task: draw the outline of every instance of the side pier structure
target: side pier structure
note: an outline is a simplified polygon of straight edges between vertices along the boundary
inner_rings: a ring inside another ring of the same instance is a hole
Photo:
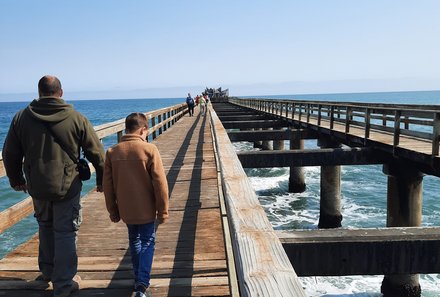
[[[158,228],[151,288],[154,296],[307,296],[297,276],[361,275],[385,275],[382,287],[383,296],[420,296],[418,273],[440,273],[440,230],[436,227],[422,228],[422,183],[424,175],[440,176],[439,140],[440,130],[440,106],[422,106],[230,98],[212,99],[207,116],[188,117],[186,107],[182,104],[147,113],[151,124],[149,140],[156,144],[164,162],[170,189],[170,221]],[[92,191],[83,198],[84,219],[78,238],[79,272],[83,279],[78,296],[130,296],[133,283],[124,223],[113,224],[109,221],[102,194]],[[321,166],[321,196],[319,230],[274,231],[243,169],[247,167],[290,167],[289,192],[303,192],[307,184],[302,171],[303,166]],[[382,164],[388,180],[386,228],[348,230],[341,227],[343,220],[340,192],[340,165]],[[36,235],[0,260],[0,296],[51,296],[51,284],[35,280],[38,273],[37,255],[38,239]],[[34,212],[31,197],[0,212],[0,233]],[[95,127],[100,139],[116,134],[115,141],[120,139],[125,123],[121,120]],[[232,141],[249,141],[263,150],[236,153]],[[304,150],[304,139],[317,139],[320,149]],[[0,177],[4,178],[5,172],[1,161]],[[284,147],[284,140],[289,140],[289,148]]]

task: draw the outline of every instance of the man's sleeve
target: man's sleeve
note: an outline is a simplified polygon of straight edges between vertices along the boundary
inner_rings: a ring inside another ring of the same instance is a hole
[[[93,165],[95,169],[96,173],[96,185],[102,185],[102,181],[104,168],[104,151],[103,146],[95,132],[91,124],[88,119],[84,117],[84,133],[82,141],[82,148],[86,157]]]
[[[17,134],[16,133],[15,128],[16,116],[12,121],[3,147],[2,154],[3,163],[12,188],[19,185],[23,185],[26,183],[25,179],[23,175],[22,164],[24,155],[21,143]]]
[[[116,199],[116,194],[115,194],[113,181],[112,170],[111,158],[109,156],[109,152],[107,151],[106,155],[104,172],[103,181],[103,186],[106,205],[108,211],[111,217],[114,217],[119,214]]]

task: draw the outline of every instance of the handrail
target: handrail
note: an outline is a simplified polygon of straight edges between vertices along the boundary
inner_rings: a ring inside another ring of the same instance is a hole
[[[286,118],[301,122],[310,123],[312,119],[316,121],[319,127],[324,120],[330,122],[330,129],[333,129],[335,123],[340,123],[345,125],[345,134],[349,134],[352,127],[360,127],[365,130],[364,143],[369,139],[371,130],[387,132],[393,134],[393,149],[398,147],[402,135],[413,137],[432,143],[431,156],[435,157],[439,155],[440,125],[440,106],[430,105],[421,105],[379,104],[348,102],[347,103],[323,101],[282,100],[253,98],[230,98],[229,102],[242,106],[252,108],[264,112],[276,115],[281,117],[284,109]]]
[[[285,99],[258,98],[250,98],[230,97],[229,102],[235,99],[244,100],[265,101],[275,102],[282,103],[289,103],[294,102],[298,104],[314,104],[314,105],[318,104],[338,106],[344,106],[348,105],[352,106],[367,107],[392,108],[398,106],[404,109],[413,110],[425,110],[440,111],[440,105],[429,105],[407,104],[403,104],[381,103],[367,103],[363,102],[343,101],[345,102],[338,101],[316,100],[307,100]]]
[[[156,124],[149,128],[148,132],[148,136],[152,135],[152,139],[154,139],[161,135],[165,130],[175,124],[187,111],[186,104],[179,104],[145,113],[145,114],[150,121]],[[0,212],[0,233],[1,233],[32,213],[33,209],[32,201],[31,197],[28,197]],[[114,134],[118,134],[118,141],[119,141],[125,128],[125,119],[121,119],[112,122],[96,126],[94,128],[100,140],[106,137]],[[0,150],[0,178],[4,177],[6,174]],[[92,167],[92,171],[94,171],[93,166]]]
[[[222,188],[228,215],[229,226],[234,237],[232,241],[236,268],[240,291],[240,296],[295,296],[299,297],[306,296],[302,286],[297,277],[295,272],[260,203],[243,169],[235,151],[223,126],[216,113],[211,109],[211,122],[215,138],[214,142],[217,150],[222,183]]]

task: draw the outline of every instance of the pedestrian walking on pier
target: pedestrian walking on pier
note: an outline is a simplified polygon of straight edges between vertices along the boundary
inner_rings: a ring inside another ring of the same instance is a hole
[[[102,191],[102,180],[104,165],[104,149],[91,124],[83,115],[76,111],[62,99],[63,91],[59,79],[53,76],[44,76],[38,83],[39,98],[33,101],[24,109],[18,112],[13,119],[5,141],[2,154],[5,168],[11,186],[14,190],[28,192],[32,197],[36,219],[39,225],[39,248],[38,263],[41,274],[37,279],[53,283],[54,297],[64,297],[79,289],[80,276],[76,275],[78,262],[76,250],[76,237],[82,220],[80,198],[82,183],[77,168],[77,157],[82,149],[87,159],[91,161],[96,170],[96,179],[97,191]]]
[[[188,98],[187,96],[186,101],[188,108],[189,116],[193,116],[194,114],[194,108],[195,104],[194,100],[191,96],[189,92],[188,94]]]
[[[168,217],[168,188],[167,181],[159,151],[154,144],[145,142],[148,132],[148,121],[145,115],[141,113],[132,113],[125,120],[126,135],[122,137],[121,142],[108,149],[106,155],[104,175],[104,190],[106,205],[112,222],[117,222],[121,219],[127,224],[130,250],[132,263],[135,277],[134,296],[139,297],[151,296],[150,287],[150,276],[153,259],[155,243],[155,222],[162,224]]]
[[[206,102],[204,97],[203,95],[199,97],[200,111],[203,116],[204,116],[206,112]]]

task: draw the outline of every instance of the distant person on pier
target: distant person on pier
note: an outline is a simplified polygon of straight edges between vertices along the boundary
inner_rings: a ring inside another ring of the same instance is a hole
[[[151,296],[150,287],[150,276],[153,259],[155,243],[155,222],[162,224],[168,217],[168,185],[161,158],[158,150],[154,144],[145,142],[148,132],[148,120],[143,113],[132,113],[125,120],[125,134],[119,143],[107,150],[105,162],[104,179],[103,183],[106,205],[112,222],[117,222],[121,219],[127,224],[130,250],[132,263],[135,277],[134,296],[139,297]]]
[[[203,96],[200,96],[199,101],[200,107],[200,111],[203,116],[205,115],[206,111],[206,102]]]
[[[188,108],[189,116],[193,116],[194,114],[194,107],[195,103],[193,98],[191,96],[189,92],[188,94],[188,98],[187,96],[186,101]]]
[[[79,288],[80,277],[76,275],[78,262],[76,250],[76,238],[82,219],[80,199],[82,183],[78,174],[76,162],[72,160],[67,151],[74,155],[78,155],[81,149],[96,169],[96,177],[97,191],[102,192],[102,179],[104,167],[104,152],[103,147],[90,122],[83,115],[76,111],[62,99],[63,91],[59,79],[53,76],[43,76],[38,83],[39,99],[34,100],[24,109],[18,112],[13,119],[5,141],[2,154],[5,168],[11,186],[14,190],[28,192],[32,198],[36,218],[39,225],[39,254],[38,259],[39,269],[42,274],[36,279],[53,283],[54,297],[68,296]]]

